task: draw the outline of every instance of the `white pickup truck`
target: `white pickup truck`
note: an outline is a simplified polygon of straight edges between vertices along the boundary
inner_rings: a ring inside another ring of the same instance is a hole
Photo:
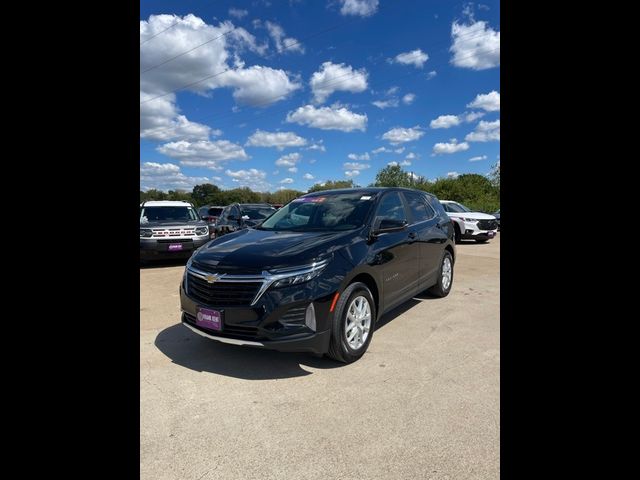
[[[472,239],[479,243],[483,243],[496,236],[498,226],[498,220],[492,215],[479,212],[474,212],[465,206],[455,201],[444,200],[440,200],[440,202],[454,224],[455,236],[456,244],[462,239]]]

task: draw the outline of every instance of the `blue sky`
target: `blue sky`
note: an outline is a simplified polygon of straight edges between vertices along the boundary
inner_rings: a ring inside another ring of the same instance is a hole
[[[294,188],[304,191],[317,182],[352,178],[357,185],[369,185],[378,170],[391,162],[428,179],[464,173],[487,174],[499,157],[499,72],[499,2],[352,0],[142,1],[140,5],[140,123],[141,129],[140,154],[141,189],[191,189],[195,184],[209,182],[224,189],[247,186],[260,191]]]

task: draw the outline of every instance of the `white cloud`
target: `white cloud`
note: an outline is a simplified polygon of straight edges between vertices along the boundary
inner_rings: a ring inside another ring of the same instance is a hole
[[[343,164],[343,168],[347,169],[348,170],[362,170],[370,168],[371,165],[369,164],[360,163],[356,162],[347,162]]]
[[[388,166],[397,166],[400,164],[396,161],[392,161],[387,163]]]
[[[461,151],[469,150],[469,146],[467,142],[458,143],[456,139],[454,138],[450,140],[450,143],[436,143],[433,148],[433,155],[444,154],[452,154]]]
[[[291,178],[286,178],[282,180],[278,183],[285,184],[290,184],[294,183],[294,180]]]
[[[401,166],[409,166],[413,163],[409,162],[411,161],[405,160],[400,163]]]
[[[326,152],[326,149],[324,145],[323,144],[323,140],[317,141],[319,142],[314,143],[305,149],[310,150],[316,150],[324,152]]]
[[[500,119],[490,122],[484,121],[480,121],[475,130],[467,135],[465,138],[466,141],[477,142],[500,141]]]
[[[363,17],[367,17],[372,15],[376,13],[379,4],[379,0],[340,0],[342,5],[340,11],[341,15],[354,15]]]
[[[315,103],[323,103],[334,91],[348,91],[354,93],[363,92],[367,87],[367,80],[368,74],[366,69],[354,70],[352,66],[349,66],[343,63],[336,64],[329,61],[323,63],[319,71],[314,72],[309,83],[313,93]]]
[[[305,173],[303,176],[304,179],[307,180],[313,180],[314,178],[314,176],[313,175],[309,173]]]
[[[398,154],[402,154],[404,152],[405,148],[406,147],[402,147],[398,148],[392,151],[395,153]]]
[[[409,128],[397,127],[390,130],[383,134],[382,139],[387,140],[393,145],[417,140],[423,136],[425,132],[419,126]]]
[[[348,154],[347,158],[348,157],[351,160],[363,160],[367,161],[370,160],[370,157],[368,153],[366,151],[364,154],[358,155],[354,153]]]
[[[391,62],[407,65],[413,65],[417,68],[423,68],[424,64],[429,58],[428,54],[419,49],[411,51],[398,54]]]
[[[196,184],[210,183],[210,179],[206,177],[189,177],[182,173],[179,166],[174,164],[168,163],[144,162],[140,167],[140,188],[143,190],[156,189],[165,191],[172,190],[191,190]]]
[[[233,97],[238,103],[253,106],[266,106],[282,99],[301,87],[300,84],[290,80],[287,75],[283,70],[276,70],[269,67],[255,66],[255,65],[247,69],[241,69],[231,70],[219,76],[221,82],[234,88]]]
[[[427,79],[429,80],[433,78],[437,75],[437,73],[434,69],[433,71],[430,71],[427,75]]]
[[[228,169],[224,172],[235,182],[239,184],[239,186],[246,186],[256,191],[264,191],[268,190],[270,185],[266,181],[267,172],[253,168],[252,168],[250,169],[233,171]]]
[[[297,173],[298,169],[297,167],[291,167],[287,169],[289,172],[293,173]]]
[[[237,159],[246,161],[249,157],[241,146],[225,140],[211,141],[206,140],[192,141],[181,140],[179,141],[166,143],[157,147],[157,151],[163,154],[173,158],[179,159],[181,164],[191,166],[205,167],[216,170],[222,168],[220,164],[227,161]]]
[[[472,112],[466,113],[466,111],[463,115],[464,119],[465,122],[470,123],[484,116],[486,112],[482,112],[478,111],[479,112]]]
[[[485,160],[487,159],[487,156],[485,155],[481,155],[483,156],[475,156],[469,159],[469,162],[473,162]]]
[[[229,15],[238,19],[241,19],[249,14],[248,10],[235,8],[231,7],[233,8],[229,8],[228,13]]]
[[[472,102],[467,105],[467,107],[472,108],[484,109],[486,111],[491,112],[500,110],[500,93],[494,90],[486,94],[478,94]]]
[[[399,87],[397,86],[392,86],[384,93],[389,96],[396,94],[399,90]]]
[[[468,25],[464,24],[452,23],[451,33],[453,41],[450,51],[454,54],[451,60],[452,65],[463,68],[469,68],[475,70],[482,70],[500,66],[500,33],[493,30],[483,21],[479,21]]]
[[[299,136],[293,132],[268,132],[257,129],[248,139],[244,146],[263,147],[274,147],[280,150],[289,147],[298,147],[305,146],[308,141],[304,138]]]
[[[300,161],[301,157],[300,153],[296,152],[281,156],[275,163],[278,166],[289,167],[293,167]]]
[[[356,176],[360,174],[360,171],[358,170],[352,170],[350,171],[346,171],[344,172],[347,177],[352,177]]]
[[[454,171],[455,172],[448,172],[447,175],[448,178],[457,178],[459,175],[459,173]]]
[[[289,112],[286,118],[286,122],[295,123],[325,130],[340,130],[346,132],[357,130],[365,131],[368,118],[366,114],[358,114],[350,111],[344,107],[339,108],[336,106],[316,108],[311,105],[306,105],[293,112]]]
[[[402,102],[407,105],[409,105],[413,103],[416,97],[417,96],[413,93],[406,93],[402,98]]]
[[[282,27],[274,22],[266,21],[265,25],[271,38],[276,46],[276,50],[280,53],[284,51],[287,52],[295,52],[304,53],[305,49],[299,41],[294,38],[287,37]]]
[[[409,160],[418,158],[418,157],[414,152],[410,152],[405,158]]]
[[[372,151],[373,154],[384,153],[391,153],[392,151],[391,149],[387,149],[389,148],[383,146],[373,150]]]
[[[455,115],[441,115],[435,119],[430,122],[430,128],[437,129],[444,128],[444,129],[459,125],[461,121],[459,117]]]
[[[309,162],[309,164],[313,164],[316,163],[317,160],[315,159],[310,159]]]
[[[371,103],[375,106],[381,109],[383,109],[391,107],[396,107],[400,104],[399,103],[397,98],[391,98],[393,99],[384,100],[380,100],[372,101]]]

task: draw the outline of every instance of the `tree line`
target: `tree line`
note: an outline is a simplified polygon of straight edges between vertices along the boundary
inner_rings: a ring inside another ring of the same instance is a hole
[[[404,170],[400,165],[393,165],[382,168],[377,174],[375,181],[369,186],[388,187],[405,187],[426,191],[435,195],[440,199],[457,201],[474,210],[492,213],[500,208],[500,164],[495,164],[489,177],[476,174],[465,174],[452,178],[439,178],[432,182]],[[225,206],[232,203],[259,203],[284,204],[306,193],[339,188],[351,188],[360,187],[351,180],[329,181],[322,183],[316,183],[306,192],[290,189],[285,189],[274,192],[255,192],[247,187],[224,190],[213,184],[195,185],[191,192],[180,190],[170,190],[166,192],[154,189],[140,192],[140,202],[151,200],[180,200],[192,203],[197,207],[208,205]]]

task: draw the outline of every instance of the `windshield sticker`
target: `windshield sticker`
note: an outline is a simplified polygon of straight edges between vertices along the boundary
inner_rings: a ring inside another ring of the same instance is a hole
[[[371,196],[369,195],[362,195],[360,199],[361,201],[366,200],[370,200],[371,198]]]
[[[302,197],[304,198],[299,198],[294,200],[293,202],[305,202],[320,203],[324,201],[325,201],[326,197]]]

